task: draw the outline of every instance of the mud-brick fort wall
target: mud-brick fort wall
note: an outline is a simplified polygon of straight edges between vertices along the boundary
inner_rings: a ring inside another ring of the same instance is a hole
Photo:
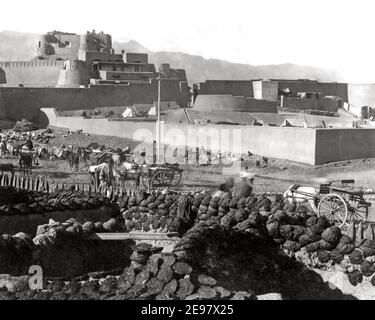
[[[6,86],[17,86],[21,84],[25,86],[56,86],[58,82],[60,71],[63,67],[64,63],[63,61],[32,61],[18,62],[0,62],[0,68],[3,69],[6,75]]]
[[[202,95],[208,95],[212,94],[219,95],[228,95],[250,97],[254,97],[252,80],[207,80],[205,82],[199,83],[194,85],[195,96],[199,94]]]
[[[294,92],[315,92],[320,93],[322,97],[327,96],[336,96],[341,98],[348,103],[348,85],[345,83],[338,83],[307,81],[295,80],[297,81],[289,80],[278,80],[278,90],[284,90],[288,88]]]
[[[375,129],[370,128],[366,129],[346,128],[348,129],[316,129],[316,153],[315,162],[317,165],[332,162],[356,159],[371,158],[375,158]]]
[[[87,88],[16,88],[0,87],[0,110],[5,110],[6,117],[10,120],[18,120],[21,118],[32,120],[39,115],[39,109],[42,107],[52,107],[58,110],[73,110],[92,109],[96,107],[115,106],[130,106],[134,104],[151,104],[157,100],[157,80],[153,78],[150,82],[144,83],[132,83],[128,85],[117,85],[113,86],[99,85]],[[179,91],[186,89],[179,81],[173,80],[161,80],[161,101],[175,101],[182,107],[186,107],[189,100],[189,96],[184,98]]]

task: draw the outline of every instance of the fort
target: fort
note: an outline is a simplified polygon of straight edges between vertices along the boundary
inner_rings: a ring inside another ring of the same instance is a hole
[[[54,31],[43,35],[37,45],[35,58],[30,61],[0,62],[0,120],[16,121],[24,118],[43,126],[49,125],[104,135],[114,135],[134,139],[141,129],[150,133],[146,138],[152,143],[155,135],[156,107],[160,88],[161,114],[167,132],[166,143],[173,145],[188,145],[193,148],[196,142],[184,140],[192,130],[199,132],[204,136],[215,131],[239,132],[242,141],[237,147],[232,142],[225,151],[243,151],[250,150],[260,155],[291,160],[315,165],[364,157],[375,157],[371,150],[362,146],[360,142],[366,139],[370,142],[374,140],[373,122],[368,120],[371,111],[375,106],[375,84],[352,84],[301,79],[208,80],[188,86],[185,70],[172,68],[167,62],[156,69],[155,65],[149,62],[147,54],[127,52],[116,53],[112,48],[112,39],[110,35],[93,31],[82,35]],[[363,129],[353,129],[354,123],[363,120]],[[210,140],[219,145],[221,139],[214,135]],[[344,141],[357,141],[355,147]],[[101,115],[93,117],[93,112]],[[113,114],[109,119],[105,114]]]
[[[162,64],[157,72],[154,64],[149,63],[147,54],[143,54],[127,52],[115,53],[112,47],[112,40],[110,35],[93,31],[83,35],[54,31],[42,36],[38,44],[36,56],[32,61],[22,61],[0,62],[0,113],[3,119],[15,121],[24,118],[38,123],[43,120],[40,111],[41,107],[51,106],[59,110],[80,109],[91,109],[98,107],[132,105],[136,103],[152,103],[157,100],[158,84],[157,78],[160,78],[162,92],[161,101],[174,101],[184,108],[190,104],[190,89],[187,82],[185,71],[180,69],[173,69],[167,64]]]

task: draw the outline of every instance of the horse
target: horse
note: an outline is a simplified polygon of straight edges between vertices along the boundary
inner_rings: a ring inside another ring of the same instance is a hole
[[[316,207],[317,203],[316,204],[317,197],[316,199],[317,192],[315,188],[313,187],[305,187],[297,185],[292,185],[283,193],[283,196],[290,204],[294,204],[299,205],[299,204],[308,203],[313,210],[316,211]]]
[[[123,178],[120,172],[107,164],[108,163],[103,163],[99,165],[89,166],[88,170],[91,176],[91,180],[94,185],[98,186],[103,185],[112,186],[116,184],[116,182],[120,182]]]
[[[125,181],[127,181],[131,180],[135,182],[136,187],[138,188],[140,184],[141,172],[140,167],[139,165],[135,163],[123,162],[122,164],[123,172],[119,173],[121,174],[121,177],[120,181],[122,185]]]

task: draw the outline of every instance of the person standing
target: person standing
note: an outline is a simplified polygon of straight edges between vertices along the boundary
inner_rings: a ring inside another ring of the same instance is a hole
[[[254,181],[255,174],[247,172],[241,172],[240,175],[240,180],[236,183],[234,184],[233,191],[233,196],[235,196],[241,198],[246,198],[250,196],[253,193]]]
[[[33,149],[33,144],[31,140],[31,138],[29,135],[26,142],[26,144],[25,144],[28,149],[31,150]]]
[[[200,151],[199,147],[196,147],[196,156],[195,154],[196,160],[196,166],[199,166],[199,163]]]

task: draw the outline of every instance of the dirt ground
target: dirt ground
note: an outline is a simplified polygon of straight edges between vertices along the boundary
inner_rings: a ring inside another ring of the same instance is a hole
[[[263,164],[260,168],[256,168],[255,161],[262,158],[255,156],[245,156],[241,171],[246,169],[256,174],[254,192],[284,192],[293,184],[318,187],[321,182],[334,180],[355,179],[354,189],[375,190],[375,159],[366,159],[346,161],[317,166],[311,166],[280,159],[268,159],[268,165]],[[180,166],[183,170],[181,185],[176,190],[214,189],[221,183],[231,176],[238,177],[238,171],[227,174],[228,169],[214,166],[196,166],[192,164],[181,164]],[[71,173],[67,161],[63,160],[54,161],[41,161],[38,169],[34,170],[33,175],[47,176],[50,180],[68,184],[85,183],[90,183],[90,177],[87,171],[87,164],[80,163],[80,173]],[[86,146],[93,142],[113,148],[129,146],[133,149],[139,143],[124,138],[105,136],[80,134],[66,135],[66,131],[53,128],[53,132],[56,138],[51,138],[48,145],[71,145]],[[17,165],[18,159],[0,159],[0,163],[7,163],[12,162]],[[375,201],[375,196],[367,196],[368,201]],[[372,208],[371,213],[375,218],[375,208]]]

